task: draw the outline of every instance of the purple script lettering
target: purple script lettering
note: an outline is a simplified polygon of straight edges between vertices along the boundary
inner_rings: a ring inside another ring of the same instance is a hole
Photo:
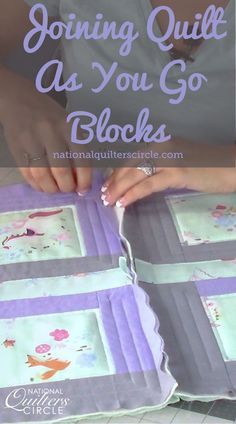
[[[217,40],[227,37],[227,32],[218,33],[218,26],[227,24],[227,21],[223,19],[225,10],[221,7],[217,7],[214,5],[210,5],[205,12],[203,16],[198,12],[195,16],[196,21],[193,26],[191,32],[189,32],[189,27],[190,25],[188,21],[182,23],[179,21],[176,22],[175,14],[171,8],[167,6],[160,6],[152,10],[147,23],[147,32],[150,40],[157,44],[162,51],[170,51],[174,46],[169,40],[172,36],[177,40],[182,38],[185,40],[191,39],[196,40],[203,38],[206,40],[213,38]],[[158,35],[155,33],[156,21],[159,13],[165,11],[168,15],[168,26],[166,31],[164,34]]]

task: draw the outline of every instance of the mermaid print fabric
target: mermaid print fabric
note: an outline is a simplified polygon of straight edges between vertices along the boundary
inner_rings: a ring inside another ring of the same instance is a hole
[[[86,252],[84,244],[83,237],[80,227],[79,222],[75,220],[76,214],[74,206],[59,208],[50,208],[0,214],[0,264],[16,263],[20,262],[44,260],[59,259],[84,256]]]
[[[167,202],[174,219],[180,242],[189,246],[234,240],[236,239],[236,195],[216,195],[194,194],[190,194],[186,195],[179,195],[167,197]]]

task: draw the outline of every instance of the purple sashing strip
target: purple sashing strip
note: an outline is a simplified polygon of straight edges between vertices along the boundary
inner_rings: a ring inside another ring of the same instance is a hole
[[[1,187],[0,192],[2,201],[0,207],[0,212],[7,212],[16,210],[16,208],[19,210],[30,209],[40,207],[51,207],[63,205],[74,204],[76,200],[90,199],[95,200],[100,199],[100,195],[99,191],[102,184],[102,178],[101,173],[94,171],[94,177],[92,190],[82,199],[80,199],[77,193],[69,193],[67,194],[63,193],[49,194],[38,192],[34,190],[27,184],[19,184]]]
[[[98,256],[99,254],[99,246],[98,241],[99,240],[95,239],[95,236],[92,225],[88,225],[89,220],[89,216],[88,212],[92,209],[85,201],[80,203],[78,201],[76,205],[77,212],[79,219],[80,225],[83,230],[83,235],[86,248],[86,251],[90,254],[94,256]],[[104,251],[103,241],[104,239],[103,234],[101,234],[101,228],[97,227],[96,228],[96,232],[97,232],[100,239],[100,243],[102,246],[102,250]]]
[[[105,330],[117,373],[137,372],[151,370],[155,370],[156,366],[145,334],[140,321],[139,313],[132,286],[127,286],[116,289],[93,293],[76,295],[9,301],[0,302],[0,319],[10,319],[20,317],[28,317],[36,315],[43,315],[92,309],[100,309]],[[144,303],[143,305],[139,305],[144,311],[148,306]],[[149,331],[155,332],[151,322]],[[158,344],[158,335],[156,334]],[[160,356],[162,355],[160,350]]]
[[[222,278],[209,280],[206,280],[195,282],[195,284],[197,288],[200,295],[201,296],[211,296],[229,294],[236,293],[236,278],[234,277],[230,277],[226,278]]]
[[[91,256],[111,254],[122,254],[122,250],[119,235],[119,229],[115,215],[110,208],[110,210],[102,206],[100,198],[97,202],[93,201],[82,201],[77,199],[76,206],[81,228],[84,229],[83,234],[86,247],[87,250]],[[88,225],[89,221],[92,225]]]
[[[118,253],[122,250],[119,232],[119,225],[118,220],[113,211],[112,208],[108,208],[106,207],[99,201],[97,204],[98,212],[100,219],[102,227],[103,225],[104,230],[104,234],[107,240],[108,246],[113,246],[112,254],[113,253]],[[117,239],[117,234],[118,236],[119,245],[118,246]],[[104,217],[106,217],[106,222],[104,222]],[[115,240],[116,242],[116,248],[115,245]]]
[[[149,314],[150,310],[148,305],[146,305],[146,297],[136,295],[144,292],[138,286],[132,286],[130,292],[130,300],[125,297],[123,304],[123,308],[127,323],[132,330],[132,340],[134,341],[135,349],[136,350],[140,368],[142,370],[150,370],[156,368],[153,356],[153,354],[147,341],[149,334],[145,334],[144,327],[141,323],[139,312],[141,308],[142,314],[142,321],[148,319],[148,327],[146,333],[154,333],[154,323],[150,320],[150,316]],[[159,338],[159,335],[155,334],[156,338],[157,339]],[[156,340],[157,345],[158,344],[158,340]],[[132,329],[131,324],[133,327]]]
[[[153,370],[157,368],[154,360],[153,355],[147,340],[150,335],[145,334],[143,327],[140,320],[139,309],[140,307],[145,317],[148,315],[148,307],[144,301],[145,297],[136,297],[133,290],[142,290],[133,286],[129,286],[115,292],[111,290],[109,297],[99,296],[99,303],[101,306],[102,316],[104,328],[109,340],[110,347],[112,351],[116,366],[117,373],[134,372]],[[155,334],[156,342],[157,346],[160,345],[160,336],[154,331],[153,321],[149,321],[150,325],[147,332]],[[163,356],[161,351],[159,351],[159,362]],[[141,301],[142,304],[138,305],[136,304]]]
[[[109,297],[105,297],[99,296],[99,302],[100,308],[102,312],[102,320],[105,332],[108,339],[109,346],[112,353],[112,355],[115,365],[117,373],[128,373],[129,371],[127,360],[127,355],[129,355],[129,351],[123,351],[122,346],[122,339],[120,339],[120,331],[122,331],[122,335],[126,334],[126,327],[119,329],[113,315],[114,311],[113,310],[113,301],[110,300]],[[115,311],[117,309],[115,306]]]
[[[78,212],[81,208],[81,213],[79,213],[79,217],[81,220],[81,227],[88,256],[93,256],[113,254],[121,254],[122,250],[116,223],[116,219],[114,214],[110,215],[109,220],[109,225],[101,225],[96,227],[97,239],[97,244],[91,238],[93,222],[88,220],[88,213],[84,210],[92,211],[98,207],[101,201],[97,193],[92,192],[87,197],[82,199],[75,193],[65,194],[61,193],[47,195],[49,194],[37,192],[27,185],[20,184],[1,188],[0,193],[2,200],[3,200],[0,207],[0,212],[20,211],[21,210],[52,207],[75,205]],[[105,210],[102,217],[107,217]],[[109,245],[106,244],[105,240],[109,240]],[[111,228],[113,229],[112,234],[108,234],[111,232]]]
[[[86,231],[84,233],[84,237],[86,248],[90,255],[97,256],[108,254],[122,254],[121,244],[119,237],[119,230],[118,230],[115,216],[112,212],[112,216],[107,217],[107,208],[104,207],[103,211],[100,210],[100,206],[98,203],[90,201],[91,202],[76,202],[77,211],[79,218],[81,228],[86,228]],[[92,225],[87,225],[88,221],[92,223]]]
[[[0,302],[0,319],[7,319],[24,317],[28,317],[38,315],[44,315],[58,313],[70,312],[89,309],[94,309],[98,308],[98,303],[96,293],[88,293],[90,294],[70,295],[61,296],[53,297],[49,297],[29,299],[23,299],[8,301],[4,301]]]
[[[78,194],[73,193],[67,194],[59,193],[61,194],[47,194],[38,192],[34,190],[29,186],[25,184],[20,184],[16,185],[3,187],[0,189],[0,193],[2,201],[1,203],[0,210],[1,213],[5,212],[18,211],[30,209],[42,208],[47,207],[56,207],[65,205],[74,204]]]
[[[146,338],[149,351],[146,357],[151,354],[155,363],[157,369],[159,369],[161,365],[163,358],[164,342],[158,331],[159,331],[160,324],[158,318],[151,307],[148,295],[142,288],[137,285],[133,285],[133,291],[139,314],[142,318],[142,328]],[[155,336],[158,334],[158,338]]]

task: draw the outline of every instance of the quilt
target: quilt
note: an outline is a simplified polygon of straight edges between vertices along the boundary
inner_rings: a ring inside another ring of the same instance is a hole
[[[76,194],[62,194],[48,195],[36,192],[26,185],[18,185],[0,189],[0,222],[0,423],[72,422],[78,419],[137,412],[161,408],[169,402],[177,386],[176,381],[169,371],[163,340],[158,332],[159,320],[150,307],[147,294],[136,283],[136,275],[131,267],[124,240],[119,233],[119,226],[113,211],[104,207],[96,190],[83,199]]]
[[[170,370],[178,383],[177,393],[185,400],[210,400],[222,398],[236,399],[236,198],[236,194],[222,195],[210,195],[186,191],[178,192],[170,191],[152,197],[129,207],[124,214],[123,231],[130,242],[135,260],[135,265],[139,280],[139,286],[143,288],[149,296],[151,305],[160,320],[160,334],[164,338],[166,352],[168,353]],[[133,230],[139,227],[139,232]]]
[[[236,399],[236,195],[208,195],[190,192],[168,192],[153,196],[126,209],[119,222],[113,210],[103,206],[99,196],[100,181],[85,199],[75,194],[62,194],[48,195],[36,192],[26,185],[18,185],[0,189],[0,362],[3,366],[0,375],[0,424],[15,423],[63,422],[70,423],[80,419],[138,413],[162,408],[180,397],[187,400],[212,400],[222,398]]]

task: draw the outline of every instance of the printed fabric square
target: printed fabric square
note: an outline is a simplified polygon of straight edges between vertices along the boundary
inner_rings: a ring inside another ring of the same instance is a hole
[[[1,204],[0,205],[0,281],[34,278],[43,278],[106,270],[119,266],[119,258],[123,253],[116,217],[112,210],[104,207],[98,194],[94,189],[86,196],[82,198],[76,193],[56,193],[52,195],[37,192],[25,184],[19,184],[0,189]]]
[[[225,361],[236,361],[236,321],[235,317],[236,305],[236,294],[225,294],[227,295],[215,296],[211,296],[202,298],[203,304],[209,319],[220,349],[223,357]]]
[[[162,360],[162,341],[159,335],[155,330],[157,324],[156,319],[152,311],[146,304],[147,300],[144,292],[133,284],[121,287],[92,293],[73,294],[61,296],[47,296],[39,298],[26,298],[0,302],[0,362],[8,361],[8,368],[7,372],[14,380],[16,376],[12,369],[23,369],[22,376],[28,375],[25,370],[26,361],[32,367],[31,358],[40,353],[44,355],[42,359],[51,360],[51,357],[60,361],[59,367],[63,367],[61,360],[65,365],[66,370],[68,361],[75,363],[75,352],[79,352],[84,350],[98,353],[99,365],[95,374],[104,375],[113,372],[124,374],[158,370]],[[59,373],[42,374],[32,377],[38,381],[56,377],[60,379],[60,375],[70,379],[83,377],[83,370],[76,371],[73,367],[73,374]],[[29,381],[15,381],[10,384],[29,384]],[[43,365],[37,357],[37,366]],[[11,381],[10,377],[3,382]],[[62,368],[56,369],[61,372]]]
[[[16,212],[12,212],[0,214],[0,265],[13,263],[28,262],[79,257],[84,255],[84,250],[83,239],[79,225],[75,218],[74,206],[66,207],[46,208]]]
[[[0,358],[4,366],[0,376],[0,387],[35,384],[49,381],[52,382],[70,379],[70,380],[95,376],[111,374],[113,370],[112,364],[109,353],[98,311],[94,310],[86,311],[18,318],[14,319],[0,320]]]
[[[236,194],[228,195],[221,195],[195,194],[174,195],[165,197],[172,215],[181,244],[191,246],[203,244],[230,241],[236,240]]]

